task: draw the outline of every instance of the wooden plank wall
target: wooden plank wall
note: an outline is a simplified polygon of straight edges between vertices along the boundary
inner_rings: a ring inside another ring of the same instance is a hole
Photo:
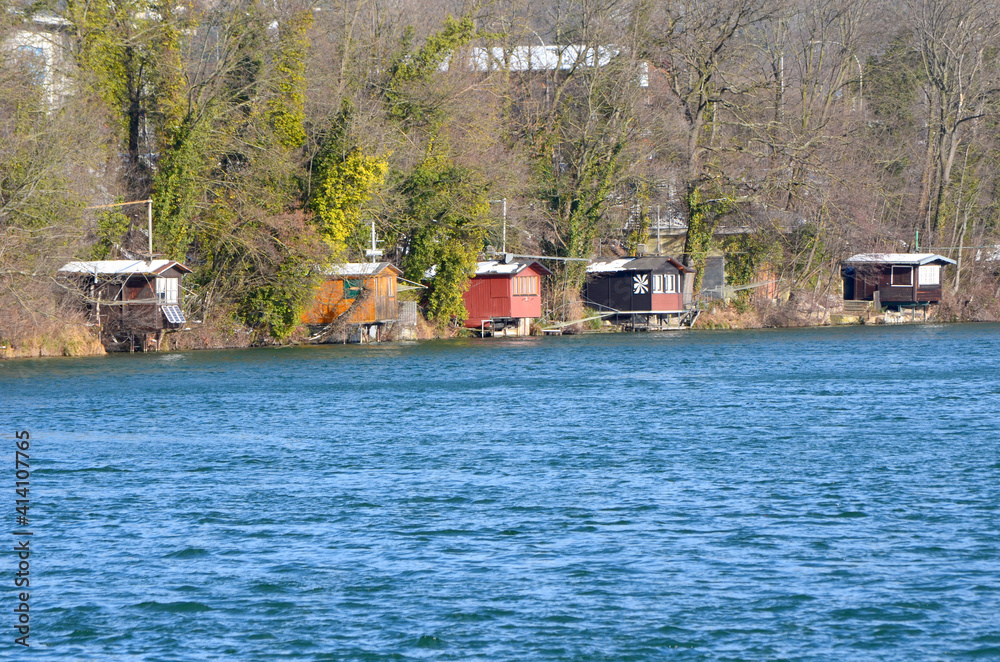
[[[398,315],[398,307],[396,295],[396,278],[394,274],[369,277],[349,278],[331,278],[322,283],[316,293],[313,306],[302,315],[302,322],[306,324],[329,324],[345,315],[343,322],[350,324],[368,324],[396,319]],[[344,291],[345,279],[361,286],[362,294],[359,301],[352,297],[345,297]]]

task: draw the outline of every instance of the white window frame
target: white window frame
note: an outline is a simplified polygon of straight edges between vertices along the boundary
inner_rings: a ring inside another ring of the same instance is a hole
[[[670,294],[677,293],[677,274],[666,274],[663,276],[664,282],[663,293]]]
[[[179,304],[179,278],[173,278],[157,277],[155,286],[156,288],[156,298],[161,304],[174,305]]]
[[[918,286],[937,286],[941,285],[941,269],[940,265],[922,265],[918,267]]]
[[[672,294],[677,293],[677,276],[674,274],[654,274],[652,281],[652,292],[655,294]]]
[[[513,287],[513,296],[536,296],[538,293],[538,276],[526,275],[528,276],[519,276],[515,277]]]
[[[912,287],[914,275],[912,266],[902,265],[892,265],[890,268],[890,285],[893,287]],[[895,270],[907,268],[909,269],[909,283],[895,283]]]

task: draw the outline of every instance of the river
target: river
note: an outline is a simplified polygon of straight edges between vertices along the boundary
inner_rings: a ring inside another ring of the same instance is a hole
[[[0,658],[67,660],[795,660],[1000,658],[1000,325],[937,325],[725,332],[686,332],[178,353],[0,362],[0,442],[8,447],[2,481],[13,531],[14,430],[31,433],[31,648],[13,647],[14,554],[4,555]]]

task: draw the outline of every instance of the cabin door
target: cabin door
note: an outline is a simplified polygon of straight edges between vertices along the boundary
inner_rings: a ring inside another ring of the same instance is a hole
[[[854,270],[852,269],[843,275],[844,287],[844,293],[843,298],[848,301],[855,300],[855,277]]]

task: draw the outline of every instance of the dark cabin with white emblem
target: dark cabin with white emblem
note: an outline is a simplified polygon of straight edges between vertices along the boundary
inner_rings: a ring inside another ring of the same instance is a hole
[[[587,268],[587,278],[584,289],[584,302],[602,312],[614,311],[624,316],[640,315],[645,316],[669,316],[682,314],[691,307],[694,270],[669,257],[650,256],[649,257],[625,258],[593,261]]]

